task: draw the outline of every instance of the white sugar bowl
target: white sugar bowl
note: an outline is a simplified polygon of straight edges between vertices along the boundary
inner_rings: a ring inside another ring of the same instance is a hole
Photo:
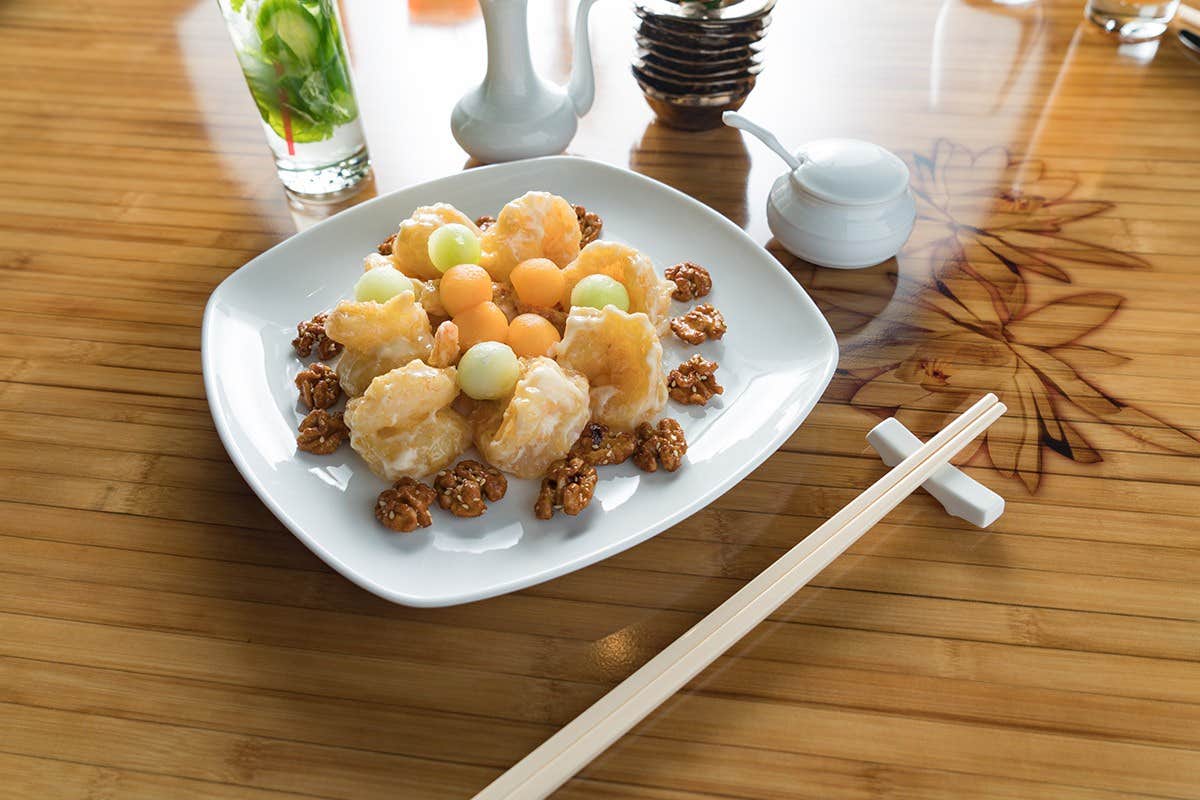
[[[736,114],[727,123],[757,134],[786,160],[791,169],[776,180],[767,199],[767,222],[776,239],[792,254],[820,266],[839,268],[861,268],[876,265],[894,256],[911,235],[916,215],[915,203],[909,186],[909,170],[902,160],[886,149],[869,142],[852,139],[827,139],[810,142],[795,156],[783,148],[774,137]]]

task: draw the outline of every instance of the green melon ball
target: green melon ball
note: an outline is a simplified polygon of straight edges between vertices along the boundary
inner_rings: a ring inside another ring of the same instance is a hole
[[[628,293],[624,285],[607,275],[597,273],[587,276],[579,281],[571,292],[571,305],[589,307],[601,309],[608,305],[612,305],[623,311],[628,312],[630,305],[630,301]]]
[[[462,264],[477,264],[482,256],[479,238],[472,230],[465,225],[457,223],[449,223],[437,228],[428,238],[428,254],[433,264],[440,272],[444,272],[454,266]]]
[[[513,350],[507,344],[491,341],[476,343],[461,356],[457,369],[458,382],[463,392],[476,400],[488,400],[501,398],[512,392],[519,377],[520,367],[519,361]]]
[[[354,287],[354,296],[357,301],[373,301],[382,303],[403,292],[413,292],[413,286],[412,281],[398,270],[390,266],[380,266],[367,271],[359,278]]]

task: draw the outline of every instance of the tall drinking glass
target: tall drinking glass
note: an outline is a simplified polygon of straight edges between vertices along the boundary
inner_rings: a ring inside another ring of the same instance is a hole
[[[333,200],[350,194],[369,172],[369,162],[338,14],[333,0],[218,0],[249,90],[258,109],[281,183],[291,192],[305,199]]]
[[[1178,8],[1181,0],[1154,0],[1147,2],[1136,0],[1088,0],[1085,12],[1086,17],[1105,30],[1116,35],[1124,41],[1134,42],[1155,39],[1163,34]]]

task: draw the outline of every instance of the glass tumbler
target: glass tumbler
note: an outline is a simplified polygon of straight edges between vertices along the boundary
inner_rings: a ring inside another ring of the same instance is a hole
[[[1156,0],[1149,2],[1140,2],[1136,0],[1088,0],[1085,11],[1086,17],[1104,30],[1117,35],[1121,40],[1130,42],[1145,41],[1158,38],[1165,32],[1179,5],[1181,0]]]
[[[333,0],[218,0],[242,71],[260,115],[281,183],[294,195],[308,200],[334,200],[350,195],[369,172],[369,160],[337,10]]]

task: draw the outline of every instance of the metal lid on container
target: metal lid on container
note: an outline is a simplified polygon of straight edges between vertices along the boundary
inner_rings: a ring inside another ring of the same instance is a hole
[[[769,14],[776,4],[776,0],[693,0],[636,0],[634,9],[639,15],[675,19],[700,23],[733,23],[760,19]]]

